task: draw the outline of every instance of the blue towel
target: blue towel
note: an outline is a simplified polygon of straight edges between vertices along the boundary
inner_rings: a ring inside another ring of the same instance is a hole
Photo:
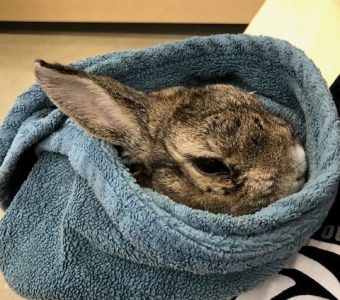
[[[340,125],[336,109],[328,89],[317,68],[302,52],[286,42],[266,37],[254,37],[246,35],[219,35],[208,37],[200,37],[137,51],[115,52],[85,59],[71,66],[98,74],[106,74],[139,90],[153,90],[176,85],[195,86],[218,82],[231,83],[250,91],[256,91],[261,101],[269,110],[280,114],[289,121],[305,144],[309,168],[308,181],[301,191],[284,198],[254,214],[236,217],[225,214],[214,214],[194,209],[175,203],[168,197],[138,186],[122,162],[113,146],[90,137],[52,105],[39,86],[35,84],[19,97],[0,129],[0,197],[2,206],[8,210],[0,223],[0,268],[9,284],[18,294],[35,299],[228,299],[259,284],[280,270],[320,226],[335,198],[340,177]]]

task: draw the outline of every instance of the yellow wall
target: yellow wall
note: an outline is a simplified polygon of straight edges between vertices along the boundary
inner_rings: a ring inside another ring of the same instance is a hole
[[[0,20],[7,21],[52,21],[75,22],[115,22],[138,23],[194,23],[208,24],[212,23],[217,24],[248,24],[265,0],[159,0],[97,0],[99,1],[88,0],[1,0],[0,9]]]

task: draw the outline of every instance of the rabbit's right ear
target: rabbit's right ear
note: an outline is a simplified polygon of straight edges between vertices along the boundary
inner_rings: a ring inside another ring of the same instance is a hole
[[[42,88],[53,103],[64,113],[75,121],[88,132],[96,137],[107,141],[113,144],[122,146],[134,156],[144,156],[148,150],[148,146],[150,143],[145,121],[148,112],[146,97],[143,93],[134,90],[114,80],[104,77],[91,75],[82,71],[78,71],[62,65],[56,64],[49,64],[40,60],[35,62],[35,74]]]

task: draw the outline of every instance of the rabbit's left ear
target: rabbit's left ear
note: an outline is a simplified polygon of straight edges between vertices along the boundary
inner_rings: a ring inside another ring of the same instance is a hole
[[[146,126],[146,121],[148,109],[146,96],[141,92],[136,91],[114,80],[104,77],[91,75],[85,72],[79,71],[57,64],[49,64],[43,61],[39,60],[35,62],[35,74],[42,88],[50,99],[61,111],[74,120],[88,132],[98,138],[123,147],[132,154],[137,155],[141,152],[148,150],[149,136]]]

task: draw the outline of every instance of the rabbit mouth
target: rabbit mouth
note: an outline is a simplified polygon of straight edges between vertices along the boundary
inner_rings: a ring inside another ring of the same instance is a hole
[[[296,180],[297,182],[304,181],[305,183],[306,179],[306,173],[302,173],[301,175],[296,178]]]
[[[297,192],[301,190],[304,185],[306,181],[306,177],[304,173],[302,176],[296,179],[296,187],[294,192]]]

